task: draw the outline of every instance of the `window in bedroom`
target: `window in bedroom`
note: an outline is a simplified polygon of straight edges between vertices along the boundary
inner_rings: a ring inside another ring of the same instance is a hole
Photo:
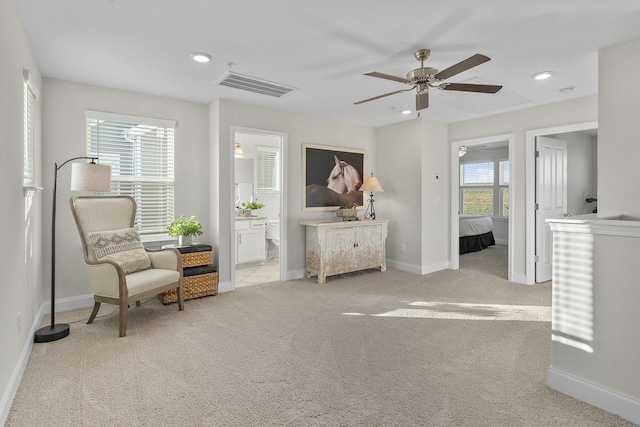
[[[280,154],[278,148],[268,147],[259,147],[257,149],[257,193],[278,193],[280,190],[280,163],[279,158]]]
[[[141,235],[164,234],[164,227],[174,219],[174,137],[175,121],[117,114],[86,110],[86,148],[87,156],[99,157],[101,163],[112,167],[111,191],[116,194],[133,196],[137,204],[135,224]]]
[[[474,214],[493,215],[493,204],[494,190],[493,186],[494,180],[494,164],[492,160],[491,162],[482,162],[464,163],[460,165],[460,185],[461,207],[461,213],[468,214]]]
[[[36,179],[35,174],[35,150],[37,122],[38,118],[37,111],[37,102],[39,98],[39,93],[35,85],[30,78],[30,74],[28,70],[23,70],[24,78],[24,161],[23,186],[27,187],[31,187],[35,186]]]
[[[460,164],[460,213],[468,214],[487,215],[498,217],[509,217],[509,164],[508,160],[485,161],[464,163]]]

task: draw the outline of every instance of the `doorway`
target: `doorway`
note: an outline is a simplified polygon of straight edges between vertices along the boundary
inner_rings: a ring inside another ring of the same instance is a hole
[[[542,225],[536,225],[541,216],[536,207],[536,202],[545,196],[544,189],[537,184],[538,180],[536,154],[536,140],[543,137],[569,141],[569,147],[567,151],[567,159],[570,166],[566,186],[566,194],[567,202],[559,216],[570,215],[578,215],[597,211],[597,197],[595,193],[597,189],[597,121],[535,130],[526,132],[526,272],[526,284],[533,284],[550,280],[551,263],[549,254],[550,250],[550,239],[541,232]],[[587,148],[584,142],[579,141],[595,140],[594,146]],[[582,163],[580,168],[571,167],[571,162]],[[549,265],[544,268],[537,268],[540,261]],[[582,160],[577,160],[578,155]],[[590,162],[589,158],[595,159]]]
[[[460,210],[460,170],[461,158],[459,154],[462,147],[470,152],[480,148],[487,149],[502,147],[507,147],[508,151],[508,161],[509,165],[513,165],[513,149],[514,139],[512,134],[487,137],[453,142],[451,148],[451,218],[450,222],[451,226],[451,269],[456,269],[460,268],[459,218]],[[507,258],[507,280],[512,281],[513,273],[513,228],[515,212],[511,209],[508,213],[506,228]],[[514,177],[513,169],[509,171],[508,197],[513,201]]]
[[[231,126],[231,184],[232,212],[230,216],[231,246],[231,260],[232,264],[231,279],[233,289],[254,284],[276,281],[285,277],[286,265],[286,185],[286,134],[267,130]]]

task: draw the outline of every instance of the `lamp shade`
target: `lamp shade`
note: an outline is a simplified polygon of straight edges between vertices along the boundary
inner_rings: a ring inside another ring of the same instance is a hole
[[[105,192],[110,191],[111,175],[111,167],[109,166],[92,163],[73,163],[71,173],[71,191],[82,191]]]
[[[238,142],[237,144],[236,142],[234,150],[234,155],[238,157],[244,156],[243,155],[243,150]]]
[[[375,192],[384,192],[379,182],[376,177],[370,176],[372,177],[367,177],[364,182],[360,188],[360,191]]]

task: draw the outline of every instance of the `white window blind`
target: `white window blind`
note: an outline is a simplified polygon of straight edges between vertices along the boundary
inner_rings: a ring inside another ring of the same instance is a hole
[[[142,235],[165,233],[164,229],[174,218],[174,121],[108,113],[86,110],[86,146],[87,156],[99,157],[99,163],[111,166],[112,170],[111,192],[118,194],[132,196],[138,205],[134,224]]]
[[[268,147],[259,147],[257,149],[257,193],[276,193],[280,191],[280,163],[279,158],[280,154],[278,148]]]
[[[23,186],[35,186],[35,138],[37,114],[37,109],[36,107],[39,94],[37,89],[29,77],[30,75],[28,70],[24,70],[24,165]]]

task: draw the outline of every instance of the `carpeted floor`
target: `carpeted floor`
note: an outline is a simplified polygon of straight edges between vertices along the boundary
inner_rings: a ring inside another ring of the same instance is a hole
[[[528,286],[509,283],[475,257],[500,256],[496,251],[461,256],[461,269],[419,276],[395,270],[363,272],[328,278],[327,283],[319,286],[313,278],[260,284],[220,295],[185,302],[185,312],[178,312],[176,305],[162,306],[156,299],[130,309],[128,335],[118,339],[117,314],[112,306],[104,305],[95,324],[73,323],[70,337],[52,343],[35,345],[6,426],[479,426],[632,426],[620,418],[547,388],[545,375],[550,362],[550,283]],[[59,323],[88,317],[89,309],[58,314]]]

